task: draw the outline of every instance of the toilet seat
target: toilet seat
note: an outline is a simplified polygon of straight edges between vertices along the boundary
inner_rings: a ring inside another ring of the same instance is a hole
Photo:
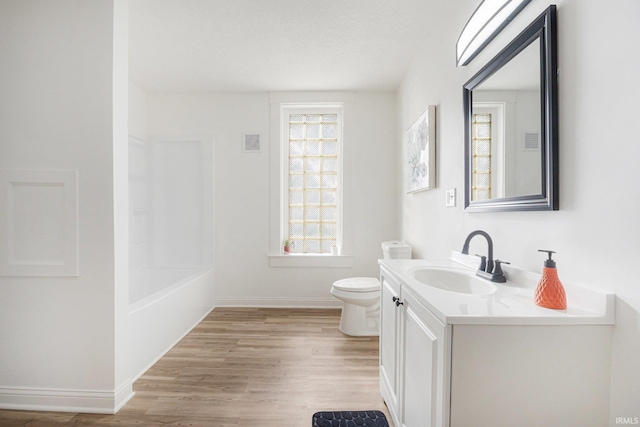
[[[333,286],[335,289],[349,292],[356,292],[360,293],[369,292],[380,291],[380,284],[378,279],[369,277],[355,277],[353,278],[348,278],[339,280],[333,283]]]

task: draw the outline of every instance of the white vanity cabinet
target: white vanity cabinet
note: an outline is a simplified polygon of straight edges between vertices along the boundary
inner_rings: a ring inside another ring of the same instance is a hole
[[[401,331],[400,336],[401,353],[399,366],[401,406],[399,412],[399,419],[401,427],[424,426],[441,426],[448,425],[448,393],[449,353],[451,337],[451,326],[447,326],[438,321],[432,314],[421,305],[408,289],[401,288],[401,305],[399,306]]]
[[[408,289],[402,288],[398,282],[383,272],[381,276],[381,322],[380,345],[380,380],[381,392],[397,427],[441,426],[448,425],[448,403],[445,398],[448,394],[448,369],[450,333],[451,328],[438,321],[416,298]]]
[[[546,310],[537,317],[501,317],[494,314],[474,315],[475,305],[499,304],[512,308],[518,303],[517,296],[502,296],[494,302],[487,298],[465,299],[446,295],[446,302],[437,301],[439,293],[428,294],[401,274],[381,263],[380,389],[396,427],[541,427],[600,427],[608,424],[612,323],[609,302],[604,317],[590,317],[589,312],[573,309],[544,317]],[[437,310],[448,305],[464,311],[463,315],[450,316]],[[404,262],[396,265],[409,267],[414,264]],[[540,309],[533,307],[536,316]]]
[[[381,308],[379,361],[380,365],[380,386],[383,397],[394,419],[397,419],[397,412],[399,401],[399,380],[398,367],[400,343],[399,341],[400,331],[400,312],[395,303],[398,299],[400,295],[400,284],[386,275],[381,274]]]

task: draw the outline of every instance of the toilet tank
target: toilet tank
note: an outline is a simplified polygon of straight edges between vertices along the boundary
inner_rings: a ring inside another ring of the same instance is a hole
[[[382,245],[383,255],[384,259],[411,259],[412,253],[412,247],[405,243],[400,241],[395,240],[391,241],[382,242],[381,247]]]

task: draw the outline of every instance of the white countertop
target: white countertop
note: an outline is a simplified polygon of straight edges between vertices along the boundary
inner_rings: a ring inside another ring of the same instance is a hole
[[[567,310],[554,310],[537,306],[534,302],[534,294],[540,275],[503,265],[507,283],[492,283],[497,289],[490,295],[475,295],[448,291],[426,285],[418,281],[410,274],[410,270],[417,268],[432,267],[461,270],[475,276],[475,269],[468,265],[478,259],[455,252],[451,256],[456,260],[384,259],[378,260],[381,268],[404,287],[445,324],[548,325],[611,325],[615,323],[614,307],[615,295],[598,292],[563,283],[567,299]]]

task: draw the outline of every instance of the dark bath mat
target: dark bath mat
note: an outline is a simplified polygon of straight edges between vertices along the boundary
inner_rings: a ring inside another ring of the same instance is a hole
[[[369,427],[390,427],[385,416],[381,411],[338,411],[328,412],[318,412],[313,415],[313,422],[312,427],[358,427],[362,426]]]

